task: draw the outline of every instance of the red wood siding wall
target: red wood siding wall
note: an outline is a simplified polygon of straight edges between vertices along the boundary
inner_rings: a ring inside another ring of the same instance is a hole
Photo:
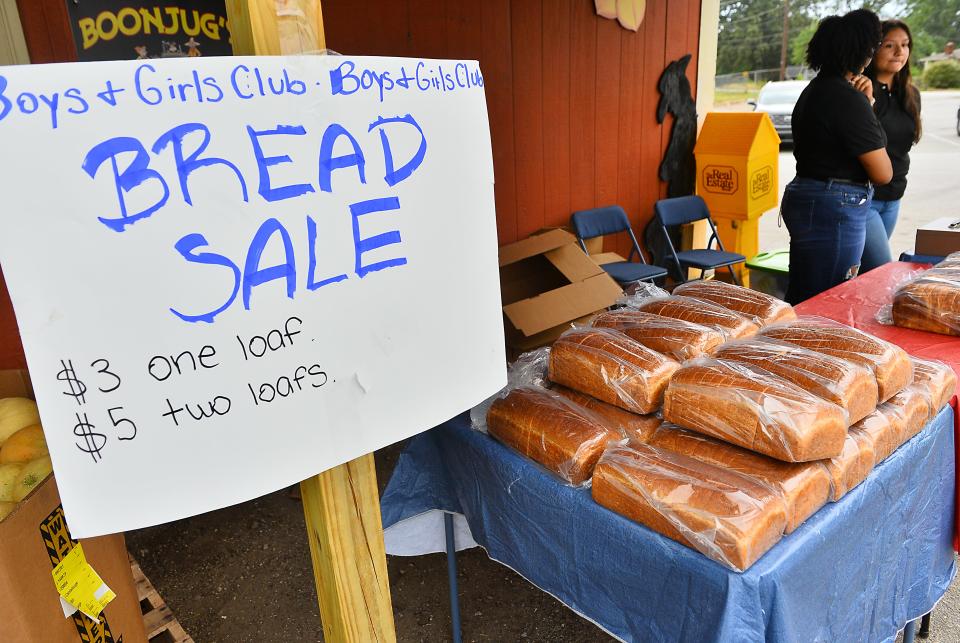
[[[76,50],[70,28],[66,0],[17,0],[18,8],[31,63],[73,62],[77,60]]]
[[[617,203],[626,209],[639,235],[652,215],[653,202],[665,195],[665,186],[657,178],[658,165],[668,142],[670,120],[661,127],[656,121],[657,82],[665,65],[687,53],[694,54],[687,71],[691,84],[695,88],[701,0],[654,0],[647,2],[646,15],[638,33],[626,31],[615,21],[597,17],[591,0],[322,0],[327,46],[343,54],[479,59],[484,75],[494,155],[498,231],[501,244],[518,240],[543,227],[566,225],[572,211]],[[628,238],[609,241],[607,250],[629,251]]]

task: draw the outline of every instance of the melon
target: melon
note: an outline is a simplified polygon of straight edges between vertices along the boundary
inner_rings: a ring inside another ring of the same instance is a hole
[[[0,464],[16,462],[25,463],[43,456],[49,453],[41,425],[35,424],[21,429],[9,437],[0,447]]]
[[[23,467],[23,463],[11,463],[9,464],[0,464],[0,502],[9,502],[13,501],[14,484],[19,474]]]
[[[52,463],[49,456],[44,456],[28,463],[24,466],[15,480],[13,492],[13,500],[17,502],[22,500],[52,472]]]
[[[0,444],[6,441],[8,437],[25,427],[40,423],[40,417],[36,403],[32,400],[22,397],[0,398]]]

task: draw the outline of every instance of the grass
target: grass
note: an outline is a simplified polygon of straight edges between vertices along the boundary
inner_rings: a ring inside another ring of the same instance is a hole
[[[742,103],[749,99],[756,99],[762,84],[748,81],[724,85],[715,89],[715,98],[714,102],[718,105],[730,103]]]

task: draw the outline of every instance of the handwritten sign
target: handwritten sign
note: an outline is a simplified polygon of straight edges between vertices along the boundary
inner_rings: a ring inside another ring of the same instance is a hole
[[[344,57],[278,57],[159,60],[0,68],[0,260],[11,293],[65,510],[76,537],[90,537],[169,521],[258,497],[431,427],[480,402],[505,382],[491,152],[482,76],[476,62]]]

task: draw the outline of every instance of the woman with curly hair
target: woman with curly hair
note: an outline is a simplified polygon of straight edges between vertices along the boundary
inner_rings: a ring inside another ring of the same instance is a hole
[[[889,241],[897,221],[901,198],[905,192],[910,161],[909,154],[911,147],[919,141],[922,130],[920,111],[920,93],[912,82],[910,64],[912,38],[909,27],[901,20],[887,20],[882,23],[882,42],[865,74],[872,82],[868,97],[875,98],[874,109],[887,138],[886,150],[892,162],[893,179],[886,185],[876,187],[866,225],[866,234],[860,272],[865,272],[892,260]]]
[[[792,115],[792,127],[797,175],[786,188],[781,206],[781,214],[790,234],[790,279],[786,298],[791,303],[798,303],[857,275],[864,246],[866,223],[873,194],[873,184],[887,184],[893,176],[891,162],[886,150],[887,141],[868,96],[871,81],[861,74],[875,53],[881,39],[880,21],[875,13],[857,9],[842,16],[831,16],[821,21],[808,46],[807,57],[809,66],[820,73],[801,93]]]

